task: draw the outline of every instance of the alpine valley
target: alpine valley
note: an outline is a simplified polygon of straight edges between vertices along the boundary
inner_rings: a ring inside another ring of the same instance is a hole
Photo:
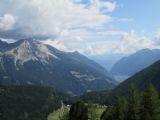
[[[160,0],[0,0],[0,120],[160,120],[160,24],[160,16],[158,11],[160,11]]]

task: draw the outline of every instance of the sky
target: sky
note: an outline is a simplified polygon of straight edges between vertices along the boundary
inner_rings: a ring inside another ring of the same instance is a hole
[[[160,9],[160,0],[0,0],[0,32],[18,31],[24,34],[29,37],[34,36],[49,36],[42,41],[46,44],[49,44],[61,50],[66,51],[77,51],[88,56],[97,56],[109,54],[130,54],[141,49],[148,48],[152,49],[156,49],[160,48],[160,17],[159,13]]]

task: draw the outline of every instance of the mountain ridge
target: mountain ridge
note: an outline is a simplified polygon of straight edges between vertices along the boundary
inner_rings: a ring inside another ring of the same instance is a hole
[[[117,62],[112,68],[110,72],[116,76],[120,75],[125,76],[131,76],[145,68],[149,66],[155,62],[159,60],[160,60],[160,49],[143,49],[139,51],[137,51],[137,52],[130,55],[126,57],[124,57],[118,61]]]
[[[159,82],[160,74],[160,60],[159,60],[148,67],[142,70],[126,80],[121,83],[116,87],[112,90],[107,90],[95,92],[92,92],[86,93],[81,96],[80,95],[80,99],[86,101],[84,102],[89,102],[105,104],[109,105],[114,103],[117,98],[117,97],[122,96],[128,97],[129,91],[132,85],[136,88],[138,92],[142,92],[143,91],[152,84],[159,92],[160,90],[160,80]]]
[[[42,43],[31,38],[27,39],[23,39],[18,41],[14,43],[8,44],[6,48],[1,52],[0,57],[0,84],[16,84],[20,85],[23,84],[44,85],[48,85],[54,87],[59,90],[63,92],[64,91],[73,94],[81,94],[86,91],[94,91],[106,89],[112,89],[117,83],[112,77],[105,69],[95,62],[91,60],[77,52],[64,52],[57,49],[51,46]]]

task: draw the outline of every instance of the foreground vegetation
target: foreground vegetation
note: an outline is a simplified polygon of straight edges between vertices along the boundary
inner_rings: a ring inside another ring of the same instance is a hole
[[[70,107],[72,108],[66,106],[62,108],[62,107],[56,111],[55,111],[48,116],[48,120],[87,120],[85,119],[89,120],[87,119],[92,120],[100,120],[102,113],[105,111],[106,107],[107,106],[103,106],[96,104],[85,104],[82,102],[78,102],[74,104]]]
[[[127,95],[123,96],[117,96],[117,99],[113,101],[115,103],[107,106],[100,105],[91,103],[78,102],[74,102],[71,106],[64,106],[60,108],[61,104],[61,100],[65,101],[67,105],[70,101],[70,97],[55,90],[51,88],[46,87],[30,86],[0,86],[0,120],[47,120],[47,116],[49,120],[160,120],[160,102],[159,95],[157,91],[153,85],[150,85],[147,89],[139,93],[134,86],[131,87]],[[77,98],[76,101],[80,101]],[[55,111],[51,114],[49,114],[53,111]],[[94,97],[97,98],[97,96]]]
[[[134,86],[132,86],[129,92],[129,96],[125,98],[126,97],[118,97],[117,101],[114,106],[108,107],[104,113],[102,114],[101,119],[104,120],[160,120],[160,101],[158,93],[154,87],[155,86],[150,85],[146,90],[141,93],[138,93]]]
[[[61,108],[55,111],[48,116],[48,120],[67,120],[69,116],[68,117],[69,113],[69,108],[65,106],[64,108]]]
[[[69,108],[67,108],[67,110],[64,115],[65,116],[57,117],[55,116],[60,116],[60,110],[57,111],[50,115],[48,120],[160,120],[160,101],[158,93],[152,84],[147,89],[142,92],[141,93],[137,92],[136,88],[132,85],[129,91],[129,95],[126,97],[122,96],[118,96],[116,101],[114,105],[105,107],[106,106],[102,106],[94,104],[86,104],[82,102],[77,102],[72,105],[69,111]]]

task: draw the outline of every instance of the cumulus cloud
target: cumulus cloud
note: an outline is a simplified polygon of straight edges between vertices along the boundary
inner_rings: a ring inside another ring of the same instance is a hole
[[[82,36],[78,38],[74,37],[75,38],[67,37],[67,35],[71,36],[67,33],[65,33],[64,36],[64,38],[66,37],[71,39],[69,40],[67,38],[65,42],[63,39],[63,38],[59,38],[59,40],[51,40],[51,39],[44,42],[44,43],[52,45],[62,50],[68,51],[72,51],[76,50],[86,55],[91,56],[107,54],[113,53],[124,54],[130,54],[136,52],[136,51],[141,49],[148,48],[153,49],[160,48],[160,45],[155,44],[155,41],[145,36],[139,35],[134,31],[132,29],[130,32],[116,31],[110,31],[93,33],[95,34],[91,33],[86,34],[85,32],[83,33],[78,32],[80,31],[72,31],[72,35],[73,34],[76,36],[80,36],[78,35]],[[85,41],[85,38],[89,35],[87,34],[91,34],[89,36],[107,35],[111,35],[115,36],[116,35],[121,36],[121,39],[115,40],[106,40],[108,39],[101,41]],[[68,41],[71,41],[71,42],[68,43]]]
[[[122,36],[122,37],[119,42],[118,41],[116,47],[114,51],[116,53],[126,53],[124,54],[132,53],[136,51],[141,49],[148,48],[153,49],[157,47],[154,45],[154,41],[145,36],[138,35],[134,32],[136,31],[132,31],[130,32],[126,35]]]
[[[0,30],[5,30],[3,31],[8,30],[12,29],[16,21],[14,16],[10,14],[6,14],[1,17],[0,18]]]
[[[64,29],[77,28],[82,27],[86,27],[93,28],[101,26],[111,21],[112,17],[108,15],[101,12],[101,9],[104,5],[106,10],[110,11],[110,12],[114,10],[116,6],[116,4],[111,2],[106,1],[106,2],[98,0],[90,0],[91,4],[87,7],[83,4],[77,3],[73,0],[21,0],[15,0],[7,1],[7,2],[2,0],[1,2],[0,0],[0,11],[4,11],[15,15],[18,16],[17,27],[25,28],[26,27],[30,29],[33,33],[34,34],[45,34],[43,35],[50,34],[58,34]]]
[[[108,30],[106,26],[112,19],[111,12],[114,12],[118,4],[112,0],[112,2],[108,0],[87,0],[87,4],[84,4],[84,0],[0,0],[0,31],[5,30],[5,31],[13,29],[19,29],[27,34],[38,35],[43,35],[54,36],[54,39],[49,39],[43,42],[47,44],[53,45],[59,49],[67,51],[73,51],[77,50],[86,55],[97,55],[109,53],[130,53],[143,48],[154,48],[159,47],[150,39],[144,36],[138,35],[134,32],[121,31],[113,30]],[[107,37],[109,36],[118,36],[122,39],[113,40]],[[126,21],[130,22],[135,20],[128,18],[123,18],[119,21]],[[105,30],[99,30],[97,29],[105,27]],[[103,37],[103,39],[95,39],[98,37]],[[14,16],[16,16],[16,20]]]
[[[88,53],[92,55],[99,55],[109,53],[127,54],[130,54],[142,49],[148,48],[153,49],[159,49],[160,47],[160,45],[155,44],[155,41],[148,38],[147,37],[136,34],[134,31],[130,31],[130,32],[123,34],[121,34],[121,39],[116,41],[111,40],[99,42],[92,43],[88,44],[89,46],[89,50],[87,51],[86,49],[87,53]]]

